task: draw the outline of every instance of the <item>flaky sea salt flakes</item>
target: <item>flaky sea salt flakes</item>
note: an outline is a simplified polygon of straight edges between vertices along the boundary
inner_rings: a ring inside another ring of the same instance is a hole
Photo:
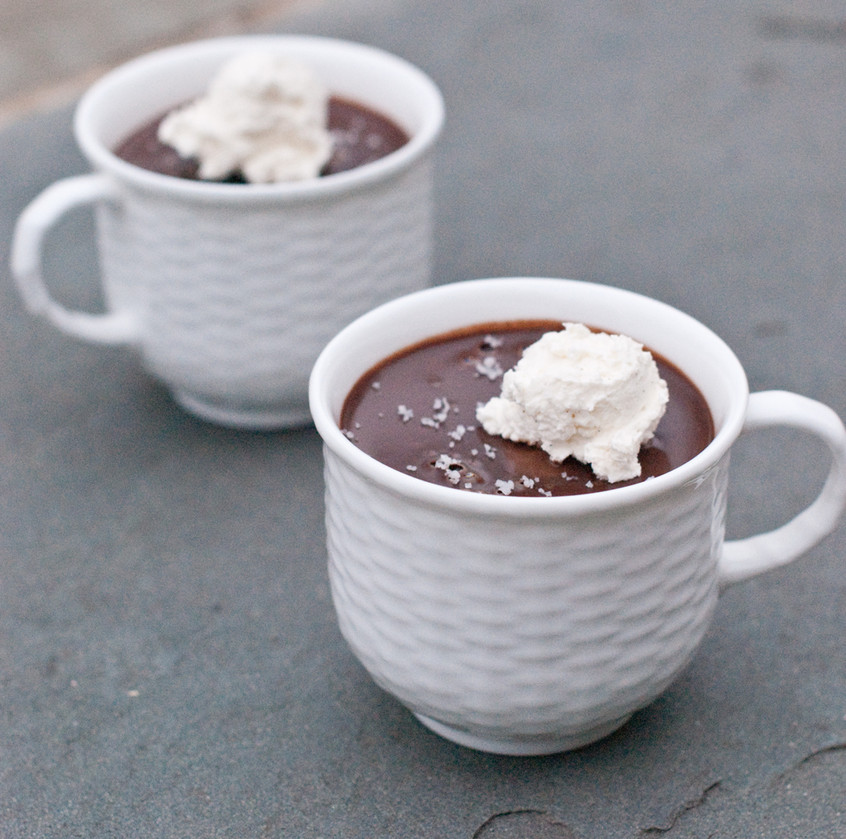
[[[462,465],[461,461],[457,460],[446,454],[440,454],[434,464],[435,468],[439,469],[444,472],[447,480],[454,485],[458,484],[462,476]]]
[[[448,400],[442,396],[434,400],[433,405],[433,417],[423,417],[420,421],[421,425],[435,429],[439,429],[442,423],[446,421],[452,407]]]
[[[510,495],[514,488],[514,482],[510,480],[497,479],[495,482],[498,492],[504,495]]]
[[[504,343],[504,338],[490,334],[484,335],[482,346],[488,349],[495,349],[501,347]]]
[[[489,459],[496,459],[496,448],[486,442],[484,445],[485,453]]]
[[[407,405],[402,404],[397,407],[397,412],[402,419],[403,422],[408,422],[414,415],[414,411],[406,406]]]
[[[525,487],[530,489],[534,487],[535,483],[535,480],[524,475],[520,479],[520,483]]]
[[[456,442],[460,442],[463,438],[467,431],[467,427],[462,424],[458,424],[455,429],[446,435]]]
[[[433,407],[433,418],[439,423],[444,422],[447,418],[451,407],[449,401],[445,398],[438,398],[434,400]]]
[[[477,375],[485,377],[492,381],[503,376],[504,371],[498,360],[493,356],[487,356],[475,363],[475,368]]]

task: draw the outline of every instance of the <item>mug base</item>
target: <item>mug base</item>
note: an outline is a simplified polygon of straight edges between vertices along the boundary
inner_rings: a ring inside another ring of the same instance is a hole
[[[290,408],[252,407],[236,406],[218,403],[182,390],[175,390],[171,392],[176,403],[186,411],[203,420],[218,425],[234,429],[263,431],[301,428],[312,424],[311,414],[307,406]]]
[[[562,736],[521,736],[497,738],[480,736],[435,720],[422,714],[413,714],[421,724],[448,740],[479,751],[512,756],[534,756],[552,754],[573,750],[588,745],[609,735],[624,725],[630,719],[631,713],[622,717],[580,732]]]

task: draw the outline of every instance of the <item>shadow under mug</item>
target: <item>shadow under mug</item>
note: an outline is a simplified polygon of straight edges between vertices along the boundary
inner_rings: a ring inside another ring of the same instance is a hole
[[[786,391],[750,393],[739,359],[721,339],[697,320],[659,301],[611,286],[547,278],[503,278],[462,282],[421,291],[376,308],[341,331],[320,354],[310,377],[310,404],[316,427],[324,442],[327,539],[331,590],[341,632],[373,679],[413,711],[424,724],[451,741],[486,751],[527,755],[569,750],[607,735],[665,690],[688,664],[710,623],[720,587],[790,562],[834,529],[846,504],[846,430],[835,412],[818,402]],[[680,367],[704,394],[716,425],[715,439],[701,453],[673,471],[641,483],[594,494],[534,498],[477,494],[429,483],[386,466],[355,447],[338,426],[344,399],[360,376],[394,352],[441,333],[486,322],[539,318],[577,321],[632,336]],[[741,432],[775,425],[798,427],[823,439],[833,456],[827,482],[812,504],[781,528],[738,541],[724,541],[729,450]]]
[[[309,371],[321,348],[342,326],[379,303],[429,285],[431,272],[432,150],[445,116],[441,94],[429,77],[401,58],[369,46],[327,38],[285,35],[214,38],[156,51],[121,66],[94,84],[79,101],[74,120],[75,139],[95,172],[62,180],[44,190],[20,215],[13,239],[12,270],[26,307],[68,334],[87,341],[134,346],[146,371],[167,385],[181,406],[211,422],[249,428],[276,428],[308,423],[307,386]],[[147,171],[119,159],[112,150],[125,136],[168,110],[203,93],[218,67],[231,56],[253,50],[278,51],[307,63],[333,94],[358,102],[392,118],[410,135],[410,142],[392,154],[349,171],[304,181],[263,185],[191,181]],[[103,315],[68,310],[50,296],[41,268],[46,235],[66,213],[79,206],[95,207],[102,283],[107,310]]]

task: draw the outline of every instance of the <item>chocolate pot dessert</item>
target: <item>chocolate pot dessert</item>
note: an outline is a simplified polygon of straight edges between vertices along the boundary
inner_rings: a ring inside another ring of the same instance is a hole
[[[670,396],[653,438],[639,450],[640,477],[612,482],[598,478],[591,467],[571,457],[556,463],[542,448],[486,433],[476,417],[477,406],[500,395],[503,372],[515,366],[524,348],[534,343],[542,334],[562,329],[560,321],[521,321],[505,323],[484,324],[434,338],[395,354],[364,375],[347,396],[340,420],[342,430],[356,446],[386,465],[432,483],[475,492],[521,496],[558,496],[602,491],[650,479],[683,464],[704,449],[714,437],[714,425],[705,399],[692,382],[666,359],[652,353]]]
[[[395,122],[363,105],[332,95],[316,73],[305,64],[278,52],[243,52],[224,63],[211,79],[206,90],[195,99],[169,110],[131,134],[114,149],[117,156],[139,167],[179,178],[238,183],[270,183],[301,180],[342,172],[382,158],[408,142],[409,137]]]
[[[408,142],[409,136],[390,119],[360,104],[332,96],[328,102],[328,128],[333,138],[332,156],[320,172],[321,176],[335,174],[372,162],[397,150]],[[175,149],[159,140],[157,136],[159,125],[167,114],[163,114],[126,138],[114,151],[117,156],[139,167],[162,174],[193,180],[198,179],[199,162],[194,158],[183,158]],[[245,179],[240,173],[226,178],[225,182],[244,183]]]

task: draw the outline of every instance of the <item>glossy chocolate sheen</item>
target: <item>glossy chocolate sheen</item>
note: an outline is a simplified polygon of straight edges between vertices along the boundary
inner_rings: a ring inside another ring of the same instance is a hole
[[[561,321],[517,321],[481,325],[434,338],[395,354],[363,376],[346,397],[340,421],[341,429],[358,447],[386,465],[429,482],[489,494],[503,493],[496,481],[514,482],[506,494],[519,496],[564,495],[598,492],[635,483],[663,474],[689,460],[705,448],[715,435],[712,417],[702,394],[679,369],[653,352],[659,371],[669,388],[669,404],[652,441],[641,449],[642,476],[633,480],[610,483],[598,479],[589,467],[571,458],[556,464],[538,447],[513,442],[486,433],[475,419],[476,405],[500,394],[502,377],[485,374],[497,364],[504,372],[518,361],[523,349],[548,331],[560,331]],[[455,462],[446,468],[435,465],[443,454]]]
[[[408,142],[409,136],[390,119],[360,104],[337,97],[330,97],[328,111],[328,127],[333,136],[333,154],[320,176],[339,173],[377,160],[397,150]],[[162,174],[192,180],[198,180],[198,161],[193,158],[183,158],[171,147],[159,141],[157,136],[158,126],[167,114],[162,114],[122,141],[114,151],[117,156],[139,167]],[[243,176],[236,174],[225,182],[244,183]]]

